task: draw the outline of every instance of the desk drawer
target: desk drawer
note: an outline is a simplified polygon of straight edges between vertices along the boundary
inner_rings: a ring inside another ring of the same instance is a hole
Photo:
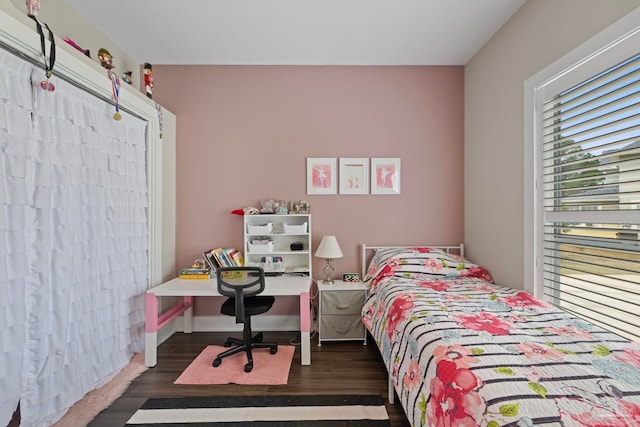
[[[323,315],[330,315],[334,314],[347,315],[353,315],[357,314],[359,318],[364,302],[365,296],[365,292],[361,290],[342,290],[340,291],[325,291],[321,292],[321,310]]]

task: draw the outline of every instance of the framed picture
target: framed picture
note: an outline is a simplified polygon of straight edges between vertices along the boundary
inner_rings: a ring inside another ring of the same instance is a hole
[[[399,195],[401,192],[401,163],[400,158],[371,158],[371,194],[392,195]]]
[[[307,158],[307,194],[312,195],[331,195],[336,194],[336,180],[337,176],[336,165],[336,158]]]
[[[340,194],[358,194],[360,195],[369,193],[369,158],[339,158],[339,178],[340,182],[339,186]]]
[[[310,212],[310,206],[308,201],[292,201],[291,204],[291,208],[289,213],[294,214],[309,214]]]

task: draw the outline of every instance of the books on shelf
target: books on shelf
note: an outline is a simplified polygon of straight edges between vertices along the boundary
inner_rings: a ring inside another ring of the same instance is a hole
[[[198,280],[198,279],[202,280],[211,278],[211,270],[208,268],[186,268],[179,271],[179,278],[184,279]]]
[[[233,263],[237,266],[244,266],[244,261],[242,253],[238,250],[234,248],[232,248],[229,253],[229,257]]]
[[[216,269],[220,266],[217,261],[217,260],[214,255],[214,251],[217,249],[210,249],[212,250],[205,251],[203,252],[203,256],[208,265],[212,272],[213,273],[215,273]]]
[[[229,267],[244,266],[244,259],[241,251],[240,251],[235,248],[220,248],[211,249],[202,253],[212,272],[215,272],[217,268],[224,267]]]

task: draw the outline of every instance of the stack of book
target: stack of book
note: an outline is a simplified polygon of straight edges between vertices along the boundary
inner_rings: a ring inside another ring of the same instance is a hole
[[[216,248],[203,252],[203,255],[212,272],[215,272],[217,268],[224,267],[238,267],[244,266],[244,259],[242,253],[235,248]]]
[[[208,268],[186,268],[179,271],[179,278],[182,279],[211,279],[211,270]]]

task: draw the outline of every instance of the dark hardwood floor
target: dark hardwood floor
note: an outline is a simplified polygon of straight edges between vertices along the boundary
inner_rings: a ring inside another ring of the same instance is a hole
[[[362,342],[325,342],[321,347],[317,347],[317,337],[312,338],[310,366],[300,366],[300,345],[296,349],[289,376],[288,384],[273,386],[253,386],[229,384],[223,385],[174,385],[173,382],[198,354],[209,344],[221,345],[229,334],[225,333],[195,333],[189,334],[177,333],[158,347],[158,363],[134,380],[125,393],[108,408],[101,412],[88,426],[93,427],[111,427],[124,425],[131,415],[150,397],[261,395],[288,395],[343,394],[379,394],[385,398],[387,410],[393,427],[404,427],[409,425],[400,404],[389,405],[387,398],[387,377],[382,360],[374,344],[362,345]],[[293,340],[299,344],[299,334],[295,332],[264,332],[264,340],[287,344]]]

